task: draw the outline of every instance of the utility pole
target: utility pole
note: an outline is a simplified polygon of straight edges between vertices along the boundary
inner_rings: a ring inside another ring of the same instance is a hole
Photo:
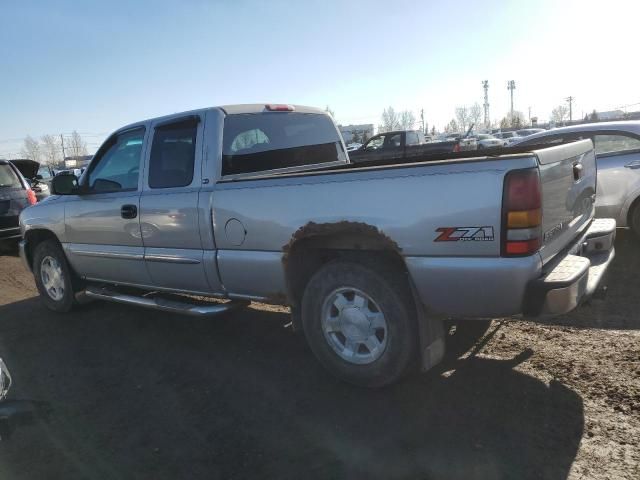
[[[489,112],[488,91],[489,85],[488,80],[485,80],[481,82],[484,90],[484,120],[485,128],[489,129]]]
[[[423,134],[427,135],[426,134],[425,130],[424,115],[424,109],[421,109],[420,113],[421,117],[422,130]]]
[[[528,115],[529,125],[531,125],[531,106],[529,106],[528,109]]]
[[[64,139],[63,134],[60,134],[61,143],[62,151],[62,161],[64,164],[65,158],[65,154]]]
[[[510,110],[511,120],[513,123],[514,110],[513,99],[514,91],[516,87],[515,82],[514,80],[510,80],[509,82],[508,80],[508,90],[510,90]]]
[[[570,96],[566,98],[566,100],[569,104],[569,108],[570,122],[572,122],[572,104],[574,100],[574,97]]]

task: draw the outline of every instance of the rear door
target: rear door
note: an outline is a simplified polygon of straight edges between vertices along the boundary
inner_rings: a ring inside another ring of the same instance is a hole
[[[19,234],[18,222],[19,214],[25,207],[29,205],[25,188],[18,174],[10,164],[6,163],[0,163],[0,239],[5,238],[12,237]]]
[[[200,235],[198,198],[202,182],[201,171],[203,136],[203,119],[197,114],[152,124],[153,137],[146,162],[147,166],[141,201],[141,228],[145,249],[145,261],[154,286],[176,290],[207,293],[213,291],[206,277],[204,253]]]
[[[82,194],[66,197],[65,210],[66,241],[64,246],[70,261],[79,274],[93,280],[127,284],[148,285],[150,280],[144,261],[144,252],[139,220],[141,177],[140,173],[146,131],[144,127],[136,127],[118,133],[109,138],[100,149],[82,179]]]
[[[594,216],[594,207],[596,183],[596,166],[595,153],[591,139],[575,142],[534,151],[539,161],[542,192],[543,244],[540,252],[545,263],[570,243],[580,231],[584,229]]]

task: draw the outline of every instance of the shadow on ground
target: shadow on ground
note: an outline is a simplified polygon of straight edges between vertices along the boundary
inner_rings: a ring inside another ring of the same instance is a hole
[[[548,385],[516,371],[513,367],[531,353],[526,351],[513,360],[471,358],[447,365],[444,372],[413,377],[389,389],[374,391],[353,388],[332,379],[316,362],[301,337],[283,327],[290,319],[284,314],[249,309],[212,320],[194,319],[96,302],[69,316],[52,315],[34,298],[0,307],[0,352],[12,370],[15,386],[12,397],[47,401],[53,410],[48,421],[20,429],[0,450],[0,477],[5,478],[116,478],[386,478],[472,479],[529,478],[565,479],[578,449],[584,422],[582,400],[575,392],[556,382]]]

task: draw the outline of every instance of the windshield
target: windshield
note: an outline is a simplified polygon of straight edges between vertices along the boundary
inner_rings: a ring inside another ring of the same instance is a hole
[[[5,187],[18,188],[22,186],[19,179],[13,170],[9,165],[5,164],[0,164],[0,187]]]

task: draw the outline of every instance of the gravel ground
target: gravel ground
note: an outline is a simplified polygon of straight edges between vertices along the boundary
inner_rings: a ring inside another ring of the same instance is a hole
[[[622,231],[617,240],[617,257],[611,269],[608,299],[588,305],[550,325],[496,319],[485,338],[471,352],[425,375],[416,375],[391,388],[375,391],[357,389],[333,380],[316,362],[301,337],[284,326],[290,321],[285,309],[260,305],[216,319],[195,319],[96,302],[66,316],[51,314],[38,301],[32,279],[14,256],[0,256],[0,353],[12,371],[15,384],[10,397],[48,402],[49,417],[20,427],[8,441],[0,443],[0,479],[320,478],[525,479],[640,479],[640,278],[640,244]]]

